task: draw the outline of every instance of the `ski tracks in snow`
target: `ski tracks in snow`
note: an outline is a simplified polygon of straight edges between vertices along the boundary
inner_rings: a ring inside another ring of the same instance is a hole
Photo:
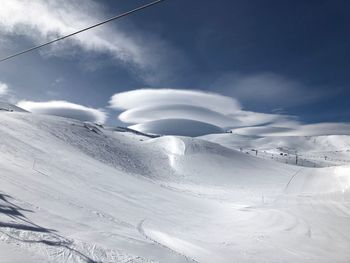
[[[55,230],[46,228],[36,224],[25,216],[24,212],[33,212],[32,208],[39,209],[27,202],[23,202],[14,199],[10,196],[0,192],[0,242],[4,242],[9,245],[21,250],[25,250],[34,255],[41,256],[52,262],[93,263],[108,262],[134,262],[138,263],[153,262],[141,257],[128,254],[120,250],[102,248],[102,246],[92,243],[83,242],[75,239],[67,238],[61,235]]]
[[[143,226],[143,225],[146,220],[146,218],[142,220],[141,220],[137,226],[137,229],[138,231],[143,237],[159,246],[168,250],[171,251],[171,252],[183,257],[187,262],[193,262],[198,263],[200,262],[194,259],[189,256],[177,251],[162,243],[156,240],[149,235],[147,235]]]

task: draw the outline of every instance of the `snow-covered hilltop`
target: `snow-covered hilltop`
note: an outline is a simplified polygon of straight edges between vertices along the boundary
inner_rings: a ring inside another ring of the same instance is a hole
[[[224,134],[212,134],[203,136],[200,138],[217,143],[229,148],[239,150],[266,159],[272,159],[276,161],[285,163],[311,167],[327,167],[348,164],[350,163],[350,135],[332,135],[310,136],[269,136],[265,137],[257,136],[248,136],[229,133]]]
[[[102,126],[59,117],[0,110],[0,262],[250,262],[259,262],[263,259],[267,262],[348,262],[350,258],[350,204],[350,167],[346,162],[325,168],[314,168],[277,162],[271,158],[261,158],[248,151],[254,149],[265,150],[298,148],[304,155],[332,150],[335,159],[340,154],[346,155],[350,139],[346,136],[316,138],[314,144],[312,139],[299,138],[301,142],[297,146],[289,139],[235,137],[231,134],[209,135],[199,138],[168,136],[153,138],[122,129],[107,129]],[[317,145],[308,151],[310,145]]]

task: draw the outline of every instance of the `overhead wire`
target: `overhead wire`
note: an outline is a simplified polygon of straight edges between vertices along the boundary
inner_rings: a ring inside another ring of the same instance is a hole
[[[166,0],[157,0],[150,3],[141,6],[131,10],[115,16],[103,21],[85,28],[81,29],[77,31],[61,37],[52,40],[42,44],[33,47],[14,54],[8,56],[4,58],[0,59],[0,63],[1,62],[12,59],[13,58],[21,55],[35,50],[49,45],[56,42],[63,40],[83,32],[102,25],[115,20],[126,16],[131,14],[142,10],[157,4]]]

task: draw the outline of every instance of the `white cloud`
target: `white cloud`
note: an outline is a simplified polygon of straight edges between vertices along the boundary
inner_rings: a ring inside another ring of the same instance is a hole
[[[180,104],[173,104],[169,103],[166,105],[161,105],[138,107],[127,110],[118,115],[120,120],[126,123],[143,123],[156,120],[167,119],[189,119],[208,123],[225,128],[229,128],[243,126],[247,126],[260,125],[270,123],[275,123],[277,122],[282,125],[282,123],[292,122],[294,117],[286,115],[272,114],[262,113],[240,110],[236,110],[232,111],[228,114],[221,113],[204,107]]]
[[[2,82],[0,82],[0,96],[4,96],[8,94],[9,89],[7,84]]]
[[[275,123],[271,125],[256,126],[250,127],[239,128],[233,129],[233,133],[241,135],[268,136],[311,136],[334,135],[350,135],[350,123],[324,123],[306,124],[302,124],[295,122],[288,125],[279,125],[279,123]]]
[[[129,128],[145,133],[152,134],[170,135],[187,136],[195,137],[209,134],[218,133],[222,133],[224,132],[221,128],[214,125],[203,122],[193,120],[183,119],[164,119],[160,120],[157,120],[131,126]]]
[[[58,101],[36,102],[23,100],[17,103],[17,106],[33,113],[42,114],[52,115],[70,118],[77,119],[83,121],[87,121],[100,123],[104,123],[107,117],[106,113],[102,110],[88,107],[81,105],[72,103],[65,101]]]
[[[0,33],[7,35],[25,36],[38,44],[51,39],[68,34],[106,19],[108,16],[100,3],[90,0],[74,0],[70,1],[60,0],[1,0],[0,17]],[[54,55],[61,55],[65,53],[69,47],[76,46],[85,51],[101,52],[108,54],[113,58],[131,68],[148,83],[157,82],[158,78],[166,78],[171,70],[167,69],[164,65],[169,58],[177,53],[165,41],[144,33],[134,28],[129,24],[127,29],[117,28],[118,24],[114,23],[106,25],[84,32],[64,41],[51,46],[55,50]],[[181,54],[176,54],[178,61],[181,61]],[[159,74],[154,74],[156,69]]]
[[[276,114],[270,114],[254,112],[242,110],[239,103],[236,99],[218,94],[192,90],[164,89],[141,89],[114,94],[109,102],[112,108],[126,110],[119,115],[119,119],[126,123],[137,123],[132,127],[135,129],[142,129],[142,131],[153,130],[155,126],[157,130],[168,131],[169,127],[175,130],[174,122],[168,123],[167,120],[179,119],[203,123],[214,126],[220,129],[226,129],[236,127],[241,127],[268,124],[275,124],[284,127],[290,126],[297,123],[292,116]],[[161,130],[160,125],[170,126]],[[192,127],[199,127],[197,124]],[[182,124],[187,122],[180,122]]]
[[[273,133],[270,135],[285,136],[307,136],[328,135],[350,135],[350,123],[316,123],[314,124],[307,124],[301,125],[295,129],[294,130],[278,133]]]
[[[265,124],[277,124],[278,122],[278,125],[283,127],[298,124],[298,123],[295,116],[279,114],[262,113],[258,112],[246,111],[242,110],[235,113],[234,116],[237,120],[239,124],[235,126],[253,126]]]
[[[292,136],[335,135],[350,134],[350,123],[330,123],[304,124],[298,121],[295,116],[280,114],[273,114],[248,111],[241,108],[239,103],[236,99],[218,94],[201,91],[169,89],[139,89],[120,93],[113,95],[110,101],[111,108],[126,110],[119,115],[119,119],[126,123],[137,123],[131,127],[139,131],[164,134],[176,134],[180,135],[186,132],[182,129],[189,129],[188,133],[193,134],[200,134],[194,129],[206,129],[205,133],[223,130],[230,128],[234,133],[242,135],[267,136]]]
[[[125,111],[118,116],[120,120],[126,123],[143,123],[156,120],[171,119],[189,119],[204,122],[223,127],[228,127],[237,124],[238,120],[235,120],[234,118],[212,110],[202,107],[189,105],[179,104],[171,104],[169,105],[160,105],[140,107],[130,109]]]
[[[139,107],[170,105],[174,105],[178,104],[201,107],[224,114],[234,113],[236,111],[240,109],[240,105],[238,101],[232,98],[218,94],[200,91],[175,89],[140,89],[118,93],[112,96],[109,103],[112,108],[121,109],[131,109]]]
[[[291,131],[295,131],[294,130],[293,128],[276,126],[264,125],[266,126],[257,126],[247,127],[234,129],[231,131],[235,134],[243,135],[248,136],[272,136],[275,134],[279,134]]]

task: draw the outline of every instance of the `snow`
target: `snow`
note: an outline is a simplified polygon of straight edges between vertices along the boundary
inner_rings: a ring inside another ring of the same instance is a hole
[[[0,262],[234,262],[350,262],[350,228],[350,165],[346,162],[323,168],[311,168],[298,165],[291,165],[246,153],[251,148],[278,153],[277,146],[297,150],[305,154],[321,156],[325,151],[332,152],[334,158],[347,155],[349,137],[335,136],[308,138],[268,138],[236,136],[232,134],[213,134],[198,138],[175,136],[163,136],[155,139],[126,129],[113,129],[60,117],[2,111],[0,118]]]
[[[240,135],[232,133],[227,133],[225,134],[212,134],[203,136],[200,138],[218,143],[226,147],[256,155],[254,150],[259,150],[257,156],[266,159],[272,159],[283,163],[294,164],[296,163],[296,156],[298,156],[298,165],[313,167],[325,167],[337,165],[350,164],[350,135],[344,135],[300,136],[266,136],[268,137]]]

